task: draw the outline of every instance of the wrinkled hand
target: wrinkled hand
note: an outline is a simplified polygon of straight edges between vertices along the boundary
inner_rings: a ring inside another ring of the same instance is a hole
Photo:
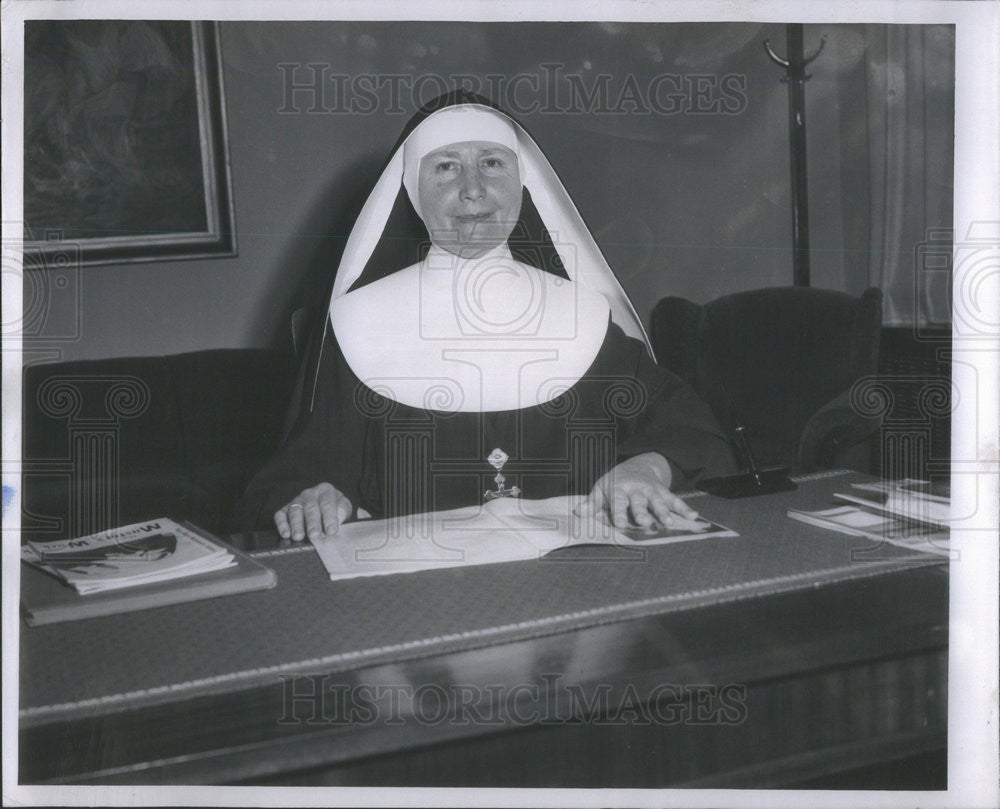
[[[288,504],[274,513],[274,521],[281,538],[301,541],[307,536],[311,539],[315,539],[324,534],[329,535],[336,534],[341,523],[351,515],[352,507],[350,500],[331,484],[326,482],[305,490]]]
[[[698,520],[698,514],[680,498],[670,491],[671,479],[671,470],[665,458],[657,453],[647,453],[627,460],[616,466],[598,480],[590,494],[577,512],[580,516],[606,514],[617,528],[627,528],[630,524],[644,527],[658,523],[668,528],[687,520]]]

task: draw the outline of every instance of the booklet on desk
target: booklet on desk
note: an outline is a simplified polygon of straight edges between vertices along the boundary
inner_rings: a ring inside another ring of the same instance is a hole
[[[925,499],[898,491],[891,491],[876,500],[836,492],[833,497],[862,506],[868,509],[895,516],[905,520],[929,524],[942,528],[948,528],[952,520],[949,503]]]
[[[949,556],[949,530],[936,525],[908,519],[887,512],[847,505],[816,511],[788,509],[787,516],[791,518],[817,527],[866,538],[877,542],[882,541],[898,546],[943,556]]]
[[[944,556],[950,556],[950,488],[947,481],[931,482],[908,478],[900,480],[885,480],[877,482],[851,484],[854,490],[864,492],[864,496],[835,492],[834,497],[852,504],[819,511],[787,510],[788,517],[819,527],[890,543],[899,546]]]
[[[273,571],[230,547],[193,525],[162,518],[131,525],[72,540],[29,543],[21,549],[22,560],[21,603],[28,625],[35,625],[74,620],[142,609],[272,587],[277,582]]]
[[[343,525],[336,535],[311,540],[332,579],[407,573],[439,568],[469,566],[535,559],[560,549],[589,545],[618,546],[634,550],[645,546],[701,539],[738,536],[732,530],[708,521],[678,519],[671,527],[617,529],[597,519],[579,516],[576,512],[586,498],[579,496],[533,500],[514,498],[498,498],[483,505],[385,520],[362,520]]]

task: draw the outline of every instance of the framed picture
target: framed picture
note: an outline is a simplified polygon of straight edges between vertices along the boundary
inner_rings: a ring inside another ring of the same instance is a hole
[[[79,264],[88,265],[236,255],[236,244],[218,30],[216,23],[163,20],[30,20],[25,27],[24,182],[24,267],[50,267],[70,250]]]

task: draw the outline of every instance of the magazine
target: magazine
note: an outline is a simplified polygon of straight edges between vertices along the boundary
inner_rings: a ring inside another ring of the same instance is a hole
[[[74,539],[44,542],[30,542],[21,549],[21,560],[62,580],[82,595],[196,575],[233,566],[236,562],[232,553],[224,547],[169,519],[164,518],[129,525]]]

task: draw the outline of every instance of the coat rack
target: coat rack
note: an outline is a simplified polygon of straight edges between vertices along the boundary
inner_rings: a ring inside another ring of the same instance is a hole
[[[811,77],[804,69],[819,56],[825,46],[826,36],[822,37],[818,49],[808,57],[803,54],[803,24],[786,24],[787,59],[780,58],[772,48],[769,40],[765,40],[764,47],[770,59],[785,69],[785,75],[782,79],[788,86],[789,112],[789,139],[790,149],[793,246],[793,283],[797,286],[810,286],[806,123],[804,83]]]

